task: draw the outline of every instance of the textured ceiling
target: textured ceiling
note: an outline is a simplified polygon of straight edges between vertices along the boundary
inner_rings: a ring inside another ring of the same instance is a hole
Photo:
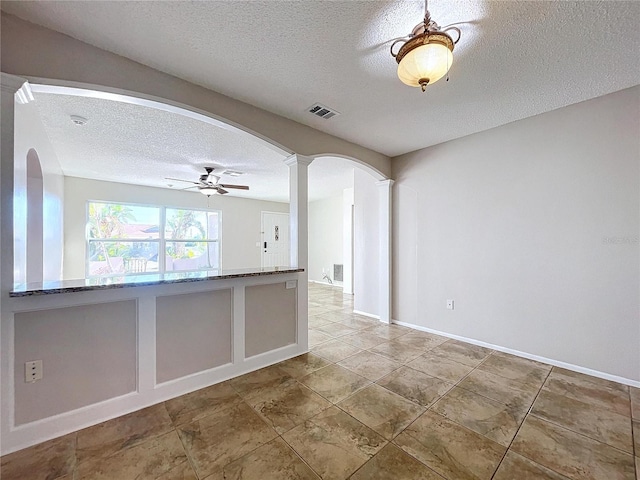
[[[396,65],[388,52],[389,40],[407,34],[423,15],[423,1],[210,1],[200,2],[134,1],[114,2],[92,1],[67,1],[1,2],[3,10],[123,56],[391,156],[418,149],[639,84],[640,80],[640,1],[514,1],[430,0],[432,17],[441,25],[461,22],[462,38],[455,50],[450,82],[443,80],[429,87],[426,93],[403,85],[396,77]],[[316,101],[342,112],[331,120],[316,119],[305,110]]]
[[[175,189],[189,187],[188,183],[164,180],[169,177],[196,181],[204,171],[204,166],[215,166],[218,172],[228,169],[244,172],[240,177],[222,176],[221,183],[250,185],[250,191],[230,190],[229,196],[288,202],[288,168],[283,162],[285,156],[268,147],[265,143],[248,134],[219,127],[181,115],[143,106],[96,98],[44,93],[34,93],[35,102],[48,135],[65,175],[116,182],[167,188],[169,184]],[[311,201],[343,193],[342,189],[352,186],[352,166],[342,159],[322,158],[313,162],[310,172],[309,196]],[[84,126],[73,125],[70,115],[79,115],[89,120]]]

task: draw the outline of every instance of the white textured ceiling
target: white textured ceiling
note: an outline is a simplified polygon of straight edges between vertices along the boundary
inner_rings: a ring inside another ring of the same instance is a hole
[[[243,172],[239,177],[223,176],[220,183],[250,185],[250,191],[230,190],[229,196],[288,202],[288,168],[283,162],[285,156],[249,134],[219,127],[178,114],[143,106],[96,98],[44,93],[34,93],[35,102],[48,135],[65,175],[123,183],[178,189],[188,187],[188,183],[164,180],[168,177],[197,181],[206,166],[216,166],[215,174],[228,169]],[[341,193],[343,189],[352,186],[352,166],[342,159],[322,158],[313,162],[310,174],[309,197],[311,201]],[[78,115],[89,119],[84,126],[73,125],[70,115]]]
[[[122,1],[66,1],[2,2],[2,9],[29,21],[60,31],[83,41],[383,153],[394,156],[639,84],[640,80],[640,1],[521,1],[431,0],[429,5],[434,19],[441,25],[461,22],[462,38],[454,52],[455,59],[449,83],[442,80],[424,92],[403,85],[396,77],[396,65],[388,52],[389,40],[406,34],[423,16],[423,1],[262,1]],[[330,120],[316,119],[304,110],[314,102],[324,103],[343,114]]]

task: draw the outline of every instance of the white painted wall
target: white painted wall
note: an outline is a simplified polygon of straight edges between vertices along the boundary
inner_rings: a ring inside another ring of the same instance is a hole
[[[309,280],[314,281],[328,283],[323,277],[323,267],[336,286],[343,284],[334,280],[333,275],[333,264],[343,264],[343,197],[340,195],[315,201],[309,203]]]
[[[370,175],[357,168],[354,171],[354,310],[363,313],[374,316],[379,316],[379,268],[380,264],[379,251],[380,244],[379,187],[375,185],[376,180]]]
[[[64,240],[65,254],[64,273],[65,279],[85,278],[85,242],[86,204],[90,200],[145,204],[187,208],[210,208],[222,211],[222,269],[256,268],[260,267],[261,211],[289,212],[288,203],[269,202],[218,195],[207,197],[197,192],[190,192],[84,179],[73,177],[65,177],[65,221]]]
[[[17,283],[60,280],[62,276],[64,179],[59,162],[46,133],[37,109],[35,101],[25,104],[15,103],[15,125],[14,150],[15,154],[14,201],[14,281]],[[42,275],[42,278],[27,278],[27,197],[26,193],[27,179],[27,155],[31,149],[35,150],[40,161],[42,172],[42,185],[44,197],[42,208],[43,219],[42,228],[43,235],[29,238],[33,248],[40,250],[44,249],[46,253],[42,258],[42,267],[30,269],[38,276]]]
[[[354,213],[354,187],[344,189],[343,194],[343,262],[343,293],[353,295],[353,269],[354,241],[354,225],[353,221]]]
[[[635,87],[412,153],[393,159],[394,193],[394,319],[636,381],[640,380],[640,254],[638,241],[640,230],[640,87]],[[455,310],[446,310],[446,299],[455,299]]]

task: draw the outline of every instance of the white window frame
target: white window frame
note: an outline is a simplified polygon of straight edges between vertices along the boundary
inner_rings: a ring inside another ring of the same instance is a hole
[[[169,273],[183,273],[198,272],[210,270],[222,270],[222,211],[217,209],[203,208],[193,208],[178,206],[145,204],[107,200],[90,200],[86,201],[85,216],[85,278],[94,278],[149,275],[155,275]],[[137,207],[153,208],[159,210],[159,235],[157,239],[100,238],[90,238],[88,225],[89,221],[89,207],[91,203],[104,204],[110,204]],[[158,270],[150,272],[114,273],[103,275],[90,275],[89,247],[91,242],[147,243],[158,243]],[[201,240],[193,239],[183,240],[165,239],[166,221],[166,210],[185,210],[210,213],[216,213],[218,220],[218,237],[214,240],[207,239]],[[218,243],[218,267],[183,270],[166,270],[166,247],[168,242],[187,242]]]

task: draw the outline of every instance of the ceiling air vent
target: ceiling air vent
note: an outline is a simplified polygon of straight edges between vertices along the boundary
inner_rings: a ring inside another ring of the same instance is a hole
[[[332,117],[340,114],[339,112],[323,105],[318,103],[317,103],[308,108],[308,112],[309,112],[321,118],[328,119]]]

